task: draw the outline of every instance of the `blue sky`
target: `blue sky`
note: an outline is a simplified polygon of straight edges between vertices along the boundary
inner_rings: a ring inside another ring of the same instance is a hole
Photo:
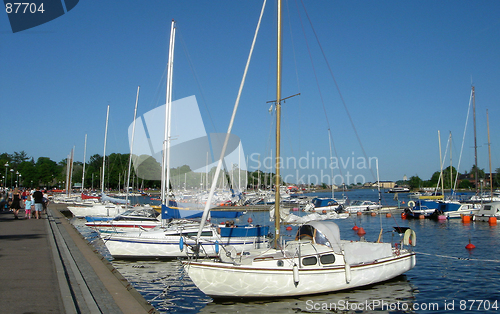
[[[58,161],[65,159],[74,145],[76,160],[83,160],[84,136],[88,133],[87,158],[103,152],[106,105],[110,105],[107,153],[129,153],[127,129],[132,120],[137,86],[141,86],[137,115],[141,115],[165,103],[165,75],[171,19],[177,20],[177,36],[174,69],[173,100],[193,95],[197,98],[207,132],[226,132],[262,3],[258,1],[124,1],[117,2],[82,0],[73,10],[52,21],[34,28],[13,34],[6,14],[0,14],[0,55],[2,136],[0,151],[10,153],[23,150],[36,159],[42,156]],[[443,155],[449,133],[453,134],[453,165],[457,166],[469,102],[471,83],[475,86],[479,167],[489,172],[486,119],[486,109],[489,110],[493,170],[499,167],[500,146],[498,142],[500,109],[500,1],[323,1],[304,1],[307,10],[367,156],[379,158],[380,180],[397,180],[415,175],[427,180],[439,168],[438,129],[441,133]],[[326,112],[339,159],[356,158],[355,167],[344,166],[342,171],[361,175],[368,181],[374,181],[372,175],[357,166],[364,155],[302,8],[298,14],[296,1],[289,1],[284,13],[284,43],[283,98],[300,92],[301,96],[290,99],[283,106],[282,155],[295,158],[330,157]],[[275,2],[269,0],[242,97],[233,132],[241,138],[247,155],[261,154],[263,158],[274,152],[273,125],[267,101],[275,99]],[[470,170],[474,160],[472,116],[471,112],[459,171]],[[312,56],[324,104],[323,108],[308,52],[308,46]],[[318,169],[301,169],[301,173],[319,175]],[[284,173],[295,173],[291,166]]]

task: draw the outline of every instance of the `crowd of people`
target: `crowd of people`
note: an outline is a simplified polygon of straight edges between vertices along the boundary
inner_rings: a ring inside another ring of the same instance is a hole
[[[49,203],[48,195],[38,188],[32,190],[23,188],[17,188],[11,189],[5,189],[1,192],[0,201],[0,211],[11,211],[14,215],[14,219],[19,219],[19,212],[24,209],[25,214],[24,219],[32,219],[30,218],[40,219],[42,213],[46,213],[46,210]]]

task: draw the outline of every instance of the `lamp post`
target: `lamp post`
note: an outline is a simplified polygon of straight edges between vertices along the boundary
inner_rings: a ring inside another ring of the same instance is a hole
[[[16,187],[19,187],[19,173],[20,172],[16,171],[16,177],[17,175],[16,182]]]
[[[13,183],[13,175],[14,171],[11,167],[10,171],[11,173],[11,185],[10,185],[12,189]]]
[[[20,173],[18,177],[19,186],[21,187],[22,186],[21,182],[22,176]]]
[[[4,181],[4,188],[6,188],[7,172],[7,170],[9,166],[8,161],[4,166],[6,167]]]

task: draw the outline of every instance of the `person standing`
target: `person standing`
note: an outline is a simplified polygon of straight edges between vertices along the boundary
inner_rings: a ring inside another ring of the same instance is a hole
[[[12,198],[12,202],[10,207],[14,214],[14,219],[18,219],[18,214],[21,207],[21,194],[17,188],[15,188],[13,192]]]
[[[37,187],[35,192],[33,194],[34,203],[34,207],[36,219],[38,219],[41,217],[41,213],[43,206],[43,193],[41,192],[39,187]]]
[[[27,195],[27,198],[25,202],[25,219],[31,219],[31,208],[32,202],[31,195]]]

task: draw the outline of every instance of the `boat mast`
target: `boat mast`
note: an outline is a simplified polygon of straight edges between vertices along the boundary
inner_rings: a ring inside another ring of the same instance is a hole
[[[475,160],[475,175],[474,173],[475,183],[476,193],[478,193],[478,175],[477,156],[477,145],[476,126],[476,116],[475,97],[475,88],[476,87],[472,86],[472,90],[473,108],[473,118],[474,136],[474,140]]]
[[[491,157],[491,148],[490,135],[489,122],[489,118],[488,109],[486,110],[487,116],[487,121],[488,139],[488,145],[489,159],[490,185],[490,200],[493,201],[493,183],[492,178],[493,178],[492,174]]]
[[[282,26],[281,28],[282,20],[282,1],[278,0],[277,15],[277,80],[276,103],[276,153],[275,166],[276,170],[275,181],[275,235],[274,248],[278,249],[280,233],[280,162],[280,145],[281,103],[281,85],[282,63]]]
[[[133,149],[134,141],[135,129],[136,121],[136,117],[138,101],[140,86],[138,86],[137,91],[135,107],[134,114],[132,131],[130,147],[130,153],[129,157],[128,170],[126,184],[126,204],[130,203],[129,202],[128,199],[129,193],[129,189],[128,189],[130,182],[130,178],[131,168]]]
[[[453,186],[453,175],[452,158],[452,134],[450,130],[449,140],[450,144],[450,192],[452,200],[453,198],[453,193],[454,195]]]
[[[67,193],[68,197],[71,196],[72,177],[73,173],[74,152],[74,148],[75,148],[74,146],[71,151],[69,167],[68,182],[68,186]]]
[[[104,145],[103,160],[102,173],[101,190],[101,194],[104,195],[104,189],[105,183],[104,185],[105,175],[105,165],[106,151],[107,133],[108,128],[109,112],[109,105],[108,103],[107,110],[106,122],[105,131]]]
[[[442,154],[441,143],[440,134],[440,130],[438,130],[439,149],[440,159],[440,177],[442,189],[442,193],[443,199],[444,201],[444,188],[443,167]],[[438,186],[439,188],[439,183]]]
[[[175,21],[172,19],[171,28],[169,49],[168,66],[167,80],[166,89],[166,98],[165,121],[165,125],[163,147],[162,177],[161,186],[161,196],[162,204],[168,206],[168,197],[170,174],[170,165],[169,167],[170,159],[170,128],[172,91],[173,62],[174,53],[175,35]]]
[[[332,147],[331,132],[329,127],[328,131],[329,141],[330,159],[330,163],[332,163],[333,158],[332,151]],[[334,179],[333,171],[333,167],[329,167],[331,168],[331,189],[332,199],[335,199],[334,190],[334,182],[333,177]]]
[[[84,154],[83,165],[82,182],[81,193],[85,192],[84,191],[84,186],[85,174],[86,156],[87,137],[87,134],[85,134]]]

